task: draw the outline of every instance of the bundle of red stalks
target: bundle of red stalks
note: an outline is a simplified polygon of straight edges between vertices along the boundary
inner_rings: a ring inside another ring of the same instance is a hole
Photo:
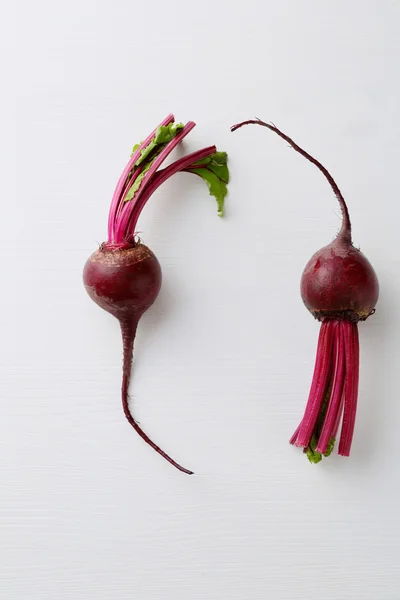
[[[291,438],[290,443],[303,448],[311,463],[317,463],[332,453],[342,421],[338,453],[343,456],[349,456],[354,432],[357,405],[359,374],[359,352],[358,321],[364,321],[374,313],[379,293],[378,281],[373,268],[362,252],[353,246],[349,214],[345,200],[335,181],[325,167],[275,126],[257,119],[243,122],[233,126],[232,132],[246,124],[256,124],[268,128],[287,142],[296,151],[316,166],[323,174],[329,183],[339,203],[342,214],[342,226],[334,241],[314,254],[304,269],[301,280],[301,294],[304,304],[314,317],[321,322],[314,373],[308,400],[302,421]]]
[[[222,217],[229,176],[226,153],[217,151],[215,146],[210,146],[180,158],[168,166],[160,169],[162,164],[173,150],[195,126],[195,123],[175,124],[173,115],[169,115],[144,141],[134,147],[131,157],[118,182],[112,199],[108,223],[108,240],[87,260],[83,274],[84,284],[89,295],[98,305],[118,319],[121,328],[123,343],[123,364],[122,397],[123,410],[128,421],[140,436],[156,451],[179,470],[188,474],[193,472],[178,464],[150,439],[135,420],[130,410],[128,393],[131,371],[134,341],[138,323],[143,314],[155,301],[161,286],[161,267],[156,257],[150,249],[142,243],[135,233],[138,219],[146,203],[160,185],[176,173],[184,171],[198,175],[205,181],[218,204],[218,214]]]

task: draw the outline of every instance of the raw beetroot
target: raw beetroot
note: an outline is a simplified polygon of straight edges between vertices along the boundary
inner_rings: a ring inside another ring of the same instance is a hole
[[[301,280],[301,296],[305,305],[312,315],[321,322],[314,373],[308,400],[302,421],[290,440],[291,444],[302,447],[311,462],[316,463],[332,452],[341,422],[342,426],[338,451],[340,455],[349,456],[353,437],[357,405],[359,374],[359,351],[358,322],[366,320],[374,312],[379,293],[378,281],[373,268],[362,252],[353,246],[349,213],[343,196],[335,181],[325,167],[274,125],[257,119],[243,122],[233,126],[232,132],[246,124],[256,124],[267,128],[289,143],[291,147],[316,166],[326,177],[338,200],[342,213],[342,226],[335,240],[314,254],[304,269]]]
[[[122,403],[125,416],[137,433],[156,451],[179,470],[188,474],[193,473],[176,462],[148,437],[133,417],[129,407],[129,387],[135,335],[140,318],[156,299],[160,290],[162,278],[160,265],[154,253],[138,239],[135,233],[139,216],[146,203],[158,187],[176,172],[183,171],[193,173],[201,177],[208,185],[210,192],[217,200],[219,216],[223,214],[224,204],[229,176],[226,153],[217,151],[214,145],[180,158],[167,167],[160,169],[161,165],[170,153],[194,127],[195,123],[175,124],[173,115],[169,115],[144,141],[134,147],[131,157],[118,182],[111,204],[108,225],[108,239],[86,262],[83,274],[84,285],[90,297],[102,308],[119,320],[123,343]]]

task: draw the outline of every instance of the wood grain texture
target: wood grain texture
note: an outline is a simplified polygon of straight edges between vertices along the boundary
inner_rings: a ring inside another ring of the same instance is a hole
[[[19,0],[3,10],[0,41],[4,63],[1,161],[5,168],[0,235],[2,263],[0,327],[0,600],[195,600],[398,600],[400,584],[400,472],[398,465],[400,329],[399,294],[398,108],[400,101],[398,70],[400,9],[396,2],[295,1],[230,3],[207,1],[197,6],[183,0],[142,2]],[[157,302],[140,323],[132,388],[135,415],[157,443],[196,473],[192,478],[180,474],[149,449],[126,424],[120,404],[121,340],[117,322],[88,300],[80,278],[85,259],[104,240],[110,196],[132,146],[169,112],[199,124],[184,143],[187,151],[213,143],[229,151],[232,179],[225,220],[217,219],[215,204],[201,181],[182,173],[156,193],[140,221],[143,240],[155,252],[163,268],[164,284]],[[369,257],[380,278],[381,296],[375,316],[360,326],[361,358],[360,400],[351,459],[332,457],[319,466],[311,465],[287,443],[305,407],[319,328],[301,304],[299,289],[300,272],[313,252],[332,239],[340,223],[334,197],[320,174],[261,127],[229,133],[230,124],[254,116],[273,120],[328,166],[347,198],[354,226],[354,240]]]

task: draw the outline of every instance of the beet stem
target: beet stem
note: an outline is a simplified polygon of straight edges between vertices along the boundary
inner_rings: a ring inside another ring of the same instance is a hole
[[[318,343],[314,373],[308,400],[297,438],[295,442],[296,446],[304,447],[308,446],[312,437],[328,386],[331,370],[333,339],[337,322],[333,321],[327,321],[322,323]]]
[[[123,368],[122,391],[122,404],[125,416],[128,421],[141,438],[166,460],[180,471],[190,475],[194,472],[183,467],[175,461],[150,439],[135,420],[129,408],[129,387],[132,365],[134,341],[138,323],[138,319],[120,319],[120,323],[123,343]]]
[[[301,423],[300,423],[292,436],[289,441],[289,442],[291,445],[295,445],[296,443],[297,438],[301,425]]]
[[[174,122],[174,116],[170,113],[160,124],[140,145],[130,158],[130,159],[119,179],[113,195],[112,201],[109,213],[108,226],[108,239],[111,243],[114,240],[117,214],[119,212],[121,200],[121,195],[127,182],[129,174],[135,163],[139,157],[141,152],[150,142],[156,133],[159,126],[166,126]]]
[[[332,437],[336,440],[342,418],[344,406],[344,386],[343,388],[342,397],[340,402],[339,409],[337,414],[336,419],[332,433]]]
[[[345,343],[346,363],[346,376],[344,392],[344,405],[343,422],[338,452],[341,456],[349,456],[352,443],[356,416],[358,391],[359,369],[359,348],[358,327],[356,323],[343,322]]]
[[[274,132],[283,139],[288,142],[291,147],[313,164],[321,171],[329,183],[339,203],[342,214],[342,225],[337,237],[347,243],[352,244],[351,225],[349,214],[346,202],[337,184],[327,169],[316,159],[298,145],[289,137],[277,128],[275,125],[267,123],[257,118],[258,119],[249,120],[236,124],[231,127],[231,131],[233,132],[245,125],[252,124],[263,126]]]
[[[145,176],[140,188],[132,201],[126,203],[122,209],[115,227],[115,241],[120,242],[126,241],[126,232],[130,222],[135,218],[136,208],[139,202],[141,196],[144,192],[147,186],[153,177],[157,170],[175,148],[195,126],[195,122],[189,121],[177,135],[169,142],[166,145],[151,165]]]
[[[325,418],[317,446],[316,451],[322,454],[325,454],[332,438],[335,437],[334,429],[337,421],[337,417],[340,412],[341,403],[345,378],[345,355],[342,323],[339,322],[336,329],[334,344],[334,355],[332,387],[329,400]]]

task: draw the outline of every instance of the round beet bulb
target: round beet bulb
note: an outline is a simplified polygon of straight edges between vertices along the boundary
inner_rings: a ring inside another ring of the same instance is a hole
[[[329,183],[339,203],[342,214],[342,226],[335,240],[315,253],[306,265],[301,278],[301,298],[312,315],[322,323],[318,343],[314,373],[308,400],[302,421],[290,440],[292,444],[302,447],[312,463],[320,462],[323,456],[329,456],[333,449],[341,422],[342,423],[338,453],[345,456],[350,454],[356,415],[359,374],[359,343],[357,323],[364,320],[374,313],[379,293],[379,285],[375,271],[363,253],[353,246],[349,213],[343,196],[335,181],[325,167],[274,125],[257,119],[243,122],[232,127],[232,132],[246,124],[256,124],[267,128],[289,143],[292,148],[316,166],[323,174]]]
[[[352,322],[366,319],[374,309],[378,299],[379,291],[378,281],[375,272],[368,260],[363,253],[352,245],[338,237],[332,243],[316,252],[306,265],[301,278],[301,296],[305,305],[315,318],[321,321],[334,318],[342,319],[344,318]]]
[[[162,280],[161,267],[154,253],[144,244],[140,243],[131,247],[118,249],[110,248],[105,244],[92,254],[87,261],[84,268],[83,277],[85,287],[90,297],[102,308],[120,320],[133,319],[139,319],[148,308],[153,304],[159,293]]]
[[[218,204],[218,213],[222,216],[229,175],[226,153],[217,151],[214,145],[182,157],[165,168],[159,168],[170,153],[194,127],[195,123],[175,124],[173,115],[169,115],[144,141],[134,147],[130,159],[119,180],[110,207],[108,225],[108,239],[86,262],[83,273],[84,285],[89,295],[96,304],[118,319],[121,328],[123,348],[122,404],[127,420],[143,440],[180,471],[189,474],[194,473],[176,462],[148,437],[133,417],[129,404],[129,389],[135,336],[139,321],[145,311],[151,307],[160,292],[162,278],[160,264],[151,250],[138,240],[135,232],[138,219],[146,203],[159,186],[174,174],[182,171],[196,174],[205,180]]]

